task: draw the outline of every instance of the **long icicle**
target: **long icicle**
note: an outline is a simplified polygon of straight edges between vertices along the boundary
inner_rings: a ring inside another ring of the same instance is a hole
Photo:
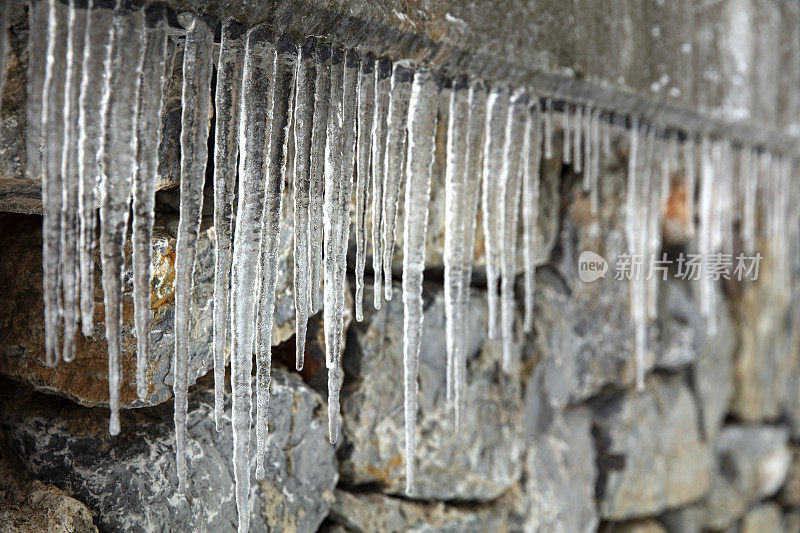
[[[579,105],[576,105],[574,110],[573,119],[573,130],[572,128],[573,138],[572,146],[573,150],[573,169],[576,174],[582,172],[582,144],[581,144],[583,128],[583,106]]]
[[[267,150],[267,170],[262,217],[260,258],[261,264],[261,289],[259,306],[256,363],[257,408],[256,421],[257,457],[256,479],[261,480],[264,476],[263,458],[265,453],[269,413],[269,393],[271,377],[271,342],[278,268],[278,248],[283,185],[286,171],[286,157],[289,134],[292,92],[296,46],[290,38],[282,36],[275,42],[274,69]]]
[[[476,230],[474,221],[477,220],[482,178],[482,159],[484,150],[486,102],[486,88],[482,81],[475,81],[470,84],[466,142],[465,178],[466,182],[464,201],[464,219],[465,242],[463,258],[463,280],[460,293],[457,295],[458,321],[466,326],[469,322],[469,304]],[[457,336],[455,361],[453,373],[455,406],[455,429],[460,430],[461,417],[465,408],[467,343],[466,334]]]
[[[219,57],[217,65],[217,79],[215,95],[214,180],[214,224],[216,240],[215,249],[213,308],[213,341],[212,345],[214,366],[214,414],[216,430],[221,432],[224,403],[225,352],[229,336],[230,284],[232,253],[233,207],[235,195],[237,157],[239,153],[239,134],[241,87],[243,64],[245,28],[231,19],[222,25]]]
[[[310,225],[310,286],[311,312],[316,313],[322,308],[322,301],[319,296],[323,293],[323,219],[326,143],[329,114],[329,110],[331,74],[331,50],[328,45],[318,44],[314,53],[316,68],[313,120],[310,181],[310,205],[309,209]]]
[[[415,442],[418,383],[418,364],[423,318],[422,284],[425,261],[425,250],[432,167],[434,157],[435,133],[437,114],[437,79],[431,70],[421,70],[415,75],[410,98],[408,133],[408,149],[406,171],[405,213],[403,263],[404,345],[404,391],[406,474],[406,492],[409,496],[414,493]]]
[[[8,43],[8,30],[7,32],[9,6],[10,2],[3,2],[0,6],[0,96],[2,96],[6,78]]]
[[[248,31],[245,50],[242,87],[242,108],[240,116],[240,143],[238,205],[236,216],[232,265],[231,323],[232,327],[231,373],[233,444],[233,461],[239,533],[245,533],[249,530],[250,510],[249,498],[250,480],[250,444],[252,400],[251,376],[252,370],[252,350],[254,339],[254,315],[256,307],[257,266],[260,248],[262,211],[265,182],[267,131],[269,122],[270,88],[273,72],[274,51],[269,31],[260,25]]]
[[[527,334],[533,331],[533,313],[535,298],[535,279],[536,269],[535,262],[538,243],[538,231],[537,226],[539,211],[540,167],[541,161],[541,119],[538,104],[533,106],[527,123],[525,143],[522,193],[523,203],[523,241],[525,262],[524,283],[524,330]]]
[[[516,276],[517,244],[519,213],[519,205],[521,190],[521,176],[522,152],[520,148],[524,146],[526,129],[528,125],[527,114],[527,93],[521,89],[516,89],[512,95],[506,125],[504,154],[500,185],[500,197],[504,199],[500,206],[501,238],[501,334],[503,349],[502,363],[505,371],[511,371],[514,337],[514,288]]]
[[[166,28],[166,10],[162,7],[153,6],[146,11],[147,33],[140,87],[137,132],[138,141],[136,170],[133,177],[132,222],[132,247],[134,298],[134,315],[137,340],[137,354],[136,377],[138,397],[143,400],[147,397],[147,366],[150,349],[150,288],[152,277],[152,237],[159,152],[162,125],[161,116],[163,87],[164,83],[167,39]]]
[[[94,270],[95,263],[98,186],[101,174],[97,156],[101,142],[102,108],[104,88],[108,82],[106,78],[106,60],[111,36],[112,18],[112,10],[100,6],[100,0],[90,0],[86,15],[86,26],[83,53],[83,64],[79,104],[80,109],[79,113],[78,172],[80,233],[79,238],[79,264],[81,323],[83,335],[89,337],[93,334],[94,296]]]
[[[70,0],[68,20],[66,59],[67,63],[63,99],[63,143],[61,153],[62,197],[61,224],[61,275],[64,329],[62,352],[62,359],[66,362],[73,360],[75,353],[75,343],[79,314],[79,268],[78,253],[79,223],[78,213],[79,209],[78,146],[78,131],[80,84],[86,21],[81,9],[76,6],[76,0]],[[0,26],[5,37],[5,25]]]
[[[63,147],[63,100],[66,71],[66,61],[67,19],[66,6],[57,0],[50,0],[47,17],[47,55],[43,88],[41,119],[41,132],[44,139],[43,150],[43,261],[45,336],[45,353],[46,361],[49,366],[55,366],[59,361],[58,340],[61,315],[60,278],[62,189],[61,154]]]
[[[373,291],[373,304],[375,309],[381,309],[383,294],[382,286],[383,262],[383,251],[382,244],[384,191],[386,176],[386,159],[387,135],[391,82],[392,62],[384,57],[375,62],[375,96],[372,141],[372,173],[373,177],[372,226]],[[386,280],[391,283],[391,279]]]
[[[444,285],[446,328],[446,397],[449,402],[454,398],[454,371],[457,341],[464,332],[463,326],[458,316],[458,298],[462,290],[464,253],[465,243],[464,198],[467,186],[465,169],[466,161],[466,145],[468,110],[468,85],[465,77],[458,77],[453,80],[450,98],[445,179],[445,220],[446,220],[443,258],[444,266]]]
[[[499,214],[500,205],[507,200],[500,195],[500,180],[502,172],[509,98],[508,89],[497,85],[491,89],[487,103],[486,128],[486,138],[483,167],[482,207],[483,219],[487,287],[488,323],[488,339],[498,339],[498,285],[500,265],[500,243],[502,227]]]
[[[121,340],[123,269],[125,260],[123,250],[128,222],[132,179],[135,169],[138,88],[140,81],[138,69],[130,67],[140,62],[144,28],[144,19],[142,10],[128,11],[119,2],[114,10],[112,36],[106,75],[107,83],[103,98],[103,136],[100,156],[102,163],[101,194],[100,203],[102,276],[105,310],[105,320],[109,359],[108,370],[111,414],[109,428],[110,434],[115,435],[120,431],[119,411],[121,376]]]
[[[370,159],[375,98],[375,78],[374,69],[375,65],[374,56],[367,55],[362,59],[358,82],[358,108],[356,156],[357,160],[356,213],[356,265],[355,276],[356,280],[355,313],[356,321],[363,321],[363,298],[367,240],[366,219],[369,197],[370,171]]]
[[[186,455],[186,428],[188,408],[188,374],[191,304],[197,243],[201,223],[206,164],[208,157],[208,139],[210,123],[210,93],[212,66],[213,31],[205,20],[195,15],[189,15],[185,25],[187,31],[184,52],[182,97],[181,142],[180,215],[176,245],[175,272],[175,352],[173,367],[174,414],[177,470],[180,493],[185,493],[187,476]]]
[[[294,156],[294,294],[295,307],[296,355],[295,365],[297,370],[302,370],[304,363],[305,341],[310,302],[309,266],[310,262],[309,236],[310,174],[315,82],[315,73],[313,59],[313,42],[307,41],[300,46],[298,50],[296,77],[294,134],[296,145]]]
[[[27,170],[29,178],[36,179],[43,173],[43,119],[42,112],[45,76],[47,68],[47,53],[50,34],[48,30],[49,14],[49,0],[34,0],[28,4],[28,43],[27,94],[26,117],[27,123],[26,140]],[[11,2],[3,2],[7,7]],[[93,10],[89,9],[87,15]]]
[[[392,297],[392,270],[399,200],[405,183],[403,171],[405,161],[406,139],[406,126],[413,71],[406,66],[395,64],[393,68],[390,94],[386,153],[382,225],[383,235],[382,239],[384,280],[384,297],[389,301]]]

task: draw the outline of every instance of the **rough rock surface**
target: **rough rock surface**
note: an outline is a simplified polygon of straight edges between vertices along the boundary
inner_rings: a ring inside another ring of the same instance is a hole
[[[4,339],[0,349],[0,372],[12,378],[25,381],[42,391],[60,394],[86,406],[107,406],[108,391],[107,370],[107,352],[104,329],[104,312],[99,260],[96,266],[94,335],[86,339],[79,330],[76,336],[76,359],[70,363],[62,363],[54,370],[44,364],[44,347],[41,257],[41,217],[3,214],[0,218],[0,245],[4,251],[0,260],[0,285],[7,288],[0,295],[0,338]],[[126,271],[123,299],[123,377],[121,399],[123,407],[136,407],[158,404],[172,396],[172,376],[174,301],[175,220],[165,219],[154,229],[153,260],[151,350],[148,361],[148,397],[143,401],[138,400],[135,383],[136,343],[133,319],[132,279],[130,270]],[[213,304],[214,232],[206,227],[198,241],[191,323],[189,377],[191,382],[204,375],[213,367],[211,349]],[[294,334],[294,315],[291,266],[287,258],[282,256],[278,283],[273,344],[282,342]],[[284,238],[291,240],[288,231]]]
[[[598,448],[598,461],[600,476],[597,486],[600,512],[605,519],[620,520],[656,514],[666,509],[689,503],[703,496],[711,485],[713,465],[712,448],[700,433],[699,416],[692,392],[681,376],[654,376],[649,377],[644,392],[596,399],[595,404],[594,435]]]
[[[226,395],[226,413],[223,431],[216,432],[213,419],[213,387],[205,379],[190,396],[188,422],[188,495],[177,494],[172,413],[169,404],[148,409],[122,412],[122,435],[111,438],[107,432],[104,409],[77,408],[68,401],[35,393],[20,393],[8,404],[14,407],[4,411],[2,424],[10,439],[16,455],[30,474],[43,481],[57,485],[85,503],[94,513],[103,530],[148,531],[188,530],[211,531],[234,529],[236,523],[231,454],[233,449],[230,422],[230,396]],[[264,481],[253,485],[251,531],[286,530],[314,531],[327,514],[337,480],[335,449],[328,443],[324,400],[294,375],[277,369],[272,372],[271,421],[266,453],[267,472]]]
[[[524,435],[518,347],[512,371],[507,374],[502,371],[500,342],[486,341],[485,300],[473,293],[469,306],[468,341],[467,401],[460,434],[455,432],[452,407],[446,403],[445,380],[444,297],[441,289],[428,287],[423,294],[425,310],[420,353],[416,464],[417,474],[415,489],[418,497],[427,499],[490,500],[496,498],[518,480],[521,474]],[[400,286],[395,284],[398,296],[385,304],[379,312],[366,305],[364,322],[351,327],[351,335],[344,361],[346,377],[342,403],[345,441],[340,452],[342,477],[347,484],[378,484],[384,492],[395,494],[404,493],[404,432],[402,375],[403,371],[403,311]],[[370,289],[365,291],[365,299],[371,303],[372,294]]]
[[[727,528],[738,518],[744,515],[750,505],[775,493],[785,481],[791,460],[791,454],[787,445],[788,433],[785,428],[766,426],[727,426],[720,433],[716,446],[716,470],[711,489],[702,507],[704,527],[711,529],[720,530]]]

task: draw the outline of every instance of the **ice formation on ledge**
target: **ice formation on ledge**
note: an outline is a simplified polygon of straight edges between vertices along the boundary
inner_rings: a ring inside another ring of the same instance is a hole
[[[471,285],[479,205],[483,224],[490,339],[502,339],[502,368],[511,372],[518,254],[524,265],[524,332],[532,332],[538,242],[540,164],[554,157],[554,135],[563,135],[562,160],[580,174],[592,216],[602,209],[601,164],[612,152],[612,136],[627,146],[628,166],[624,224],[629,253],[645,257],[660,253],[662,223],[674,176],[682,172],[688,234],[695,235],[703,258],[731,248],[737,225],[746,253],[765,237],[783,280],[794,262],[800,202],[789,188],[795,162],[784,155],[705,136],[688,135],[581,103],[568,103],[518,87],[509,87],[365,55],[313,38],[299,42],[261,26],[247,29],[229,20],[222,25],[216,70],[213,193],[216,236],[213,329],[216,424],[220,431],[225,348],[230,341],[234,467],[240,532],[248,530],[252,357],[256,355],[256,479],[263,477],[268,422],[272,322],[274,310],[281,206],[287,170],[292,169],[297,368],[302,368],[307,316],[324,308],[330,440],[338,439],[347,251],[353,202],[356,240],[356,320],[363,320],[364,275],[370,242],[376,309],[392,295],[392,271],[397,228],[403,226],[404,371],[406,491],[413,494],[418,357],[423,318],[422,289],[432,169],[441,90],[448,98],[446,118],[444,283],[446,306],[446,389],[458,429],[465,405],[467,302]],[[99,204],[102,275],[109,360],[110,433],[119,433],[121,296],[125,241],[131,207],[138,395],[146,396],[146,366],[149,347],[151,245],[163,94],[169,40],[183,47],[180,219],[176,246],[174,396],[179,488],[185,490],[188,343],[195,247],[200,226],[211,110],[214,26],[200,15],[183,14],[181,30],[169,27],[165,7],[132,8],[127,2],[91,0],[87,3],[35,0],[29,7],[28,173],[43,178],[43,251],[46,357],[49,366],[74,358],[73,340],[79,321],[84,335],[92,334],[96,208]],[[640,276],[629,281],[637,389],[644,388],[648,322],[656,318],[659,277]],[[718,294],[712,280],[700,285],[700,307],[713,334]],[[6,24],[7,4],[2,3],[0,23]],[[5,60],[6,41],[0,42],[0,59]]]

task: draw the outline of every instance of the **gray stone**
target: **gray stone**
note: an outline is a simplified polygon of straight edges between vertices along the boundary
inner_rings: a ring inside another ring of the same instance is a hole
[[[445,351],[443,293],[441,288],[427,287],[424,292],[425,311],[420,353],[416,464],[416,497],[428,499],[489,500],[496,498],[518,480],[521,474],[524,436],[518,347],[511,373],[502,372],[500,342],[486,340],[486,318],[483,294],[473,292],[469,305],[468,344],[467,400],[460,433],[455,432],[452,407],[446,403],[445,384]],[[352,326],[344,363],[347,379],[342,393],[343,433],[345,440],[340,453],[342,478],[348,485],[377,484],[386,493],[399,494],[404,492],[403,352],[403,310],[400,284],[394,284],[398,295],[376,312],[366,304],[364,322]],[[367,287],[364,298],[372,302],[372,291]]]
[[[782,533],[784,530],[783,516],[780,508],[777,504],[769,502],[760,504],[754,507],[747,513],[743,519],[738,533]]]
[[[701,512],[694,506],[689,507],[681,508],[667,511],[659,517],[660,522],[663,524],[668,533],[701,533]]]
[[[790,446],[791,452],[791,461],[785,481],[778,494],[778,501],[783,505],[789,507],[795,507],[800,506],[800,447],[794,444]]]
[[[591,413],[585,406],[558,413],[546,432],[535,435],[528,443],[526,461],[525,501],[529,504],[525,514],[524,530],[529,531],[574,533],[595,531],[600,521],[595,501],[595,486],[597,479],[597,466],[593,440],[591,434]]]
[[[653,376],[647,380],[646,389],[642,392],[633,391],[608,398],[598,398],[594,403],[594,433],[597,444],[600,473],[598,484],[598,497],[601,516],[611,520],[623,520],[657,514],[667,509],[683,505],[701,498],[710,487],[713,466],[711,446],[704,440],[700,432],[697,406],[683,376]]]
[[[45,482],[55,484],[81,500],[94,512],[100,527],[105,530],[146,531],[215,531],[235,529],[236,519],[232,467],[232,437],[230,423],[230,396],[226,394],[226,412],[223,431],[215,431],[213,412],[213,387],[207,379],[192,392],[189,403],[187,456],[189,477],[186,497],[177,493],[172,412],[169,405],[123,412],[121,436],[111,438],[107,433],[106,410],[79,408],[64,400],[34,393],[20,393],[4,411],[3,426],[19,459],[30,474]],[[286,530],[314,531],[327,514],[337,480],[335,449],[328,442],[324,400],[295,375],[277,369],[273,371],[270,411],[271,420],[265,459],[267,470],[264,480],[254,484],[251,494],[251,531]],[[255,455],[254,434],[250,450]]]
[[[601,529],[602,533],[667,533],[667,531],[661,523],[654,519],[643,519],[617,523],[608,523]]]
[[[336,498],[331,507],[330,519],[344,527],[349,531],[363,533],[376,531],[389,532],[411,532],[418,533],[449,532],[455,533],[466,532],[503,531],[512,530],[512,515],[519,505],[522,495],[519,487],[515,486],[497,500],[491,502],[455,505],[449,505],[444,502],[416,502],[376,493],[355,494],[340,490],[335,491]]]
[[[752,504],[775,493],[785,481],[791,460],[791,454],[787,445],[788,432],[785,428],[765,426],[729,426],[722,429],[716,444],[716,471],[710,491],[702,507],[704,527],[717,530],[725,529],[745,513]]]

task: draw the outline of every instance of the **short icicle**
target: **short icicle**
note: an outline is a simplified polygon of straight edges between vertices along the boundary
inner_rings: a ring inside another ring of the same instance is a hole
[[[294,136],[296,143],[294,159],[294,291],[296,326],[296,352],[295,365],[297,370],[302,370],[304,363],[305,341],[310,302],[309,275],[310,255],[309,242],[310,172],[314,102],[314,92],[315,72],[313,60],[313,42],[307,41],[298,48],[298,53],[296,73]]]
[[[275,44],[274,67],[267,151],[267,164],[266,183],[263,200],[260,258],[261,264],[261,286],[258,319],[258,335],[256,357],[256,392],[257,400],[256,423],[257,462],[255,476],[257,480],[263,479],[265,473],[263,464],[268,430],[271,371],[271,353],[272,331],[278,270],[278,249],[283,187],[286,173],[286,158],[291,120],[291,100],[294,72],[294,61],[297,47],[288,36],[280,36]]]
[[[142,50],[144,27],[144,16],[141,10],[130,11],[121,6],[121,1],[114,10],[112,36],[106,75],[107,82],[103,97],[103,135],[99,157],[102,163],[102,174],[100,188],[100,201],[102,280],[104,297],[106,336],[108,345],[109,399],[111,410],[109,430],[112,435],[117,435],[120,430],[119,410],[121,378],[121,340],[123,269],[125,261],[123,250],[128,223],[132,178],[135,171],[136,159],[137,104],[140,79],[138,69],[130,67],[139,64]]]
[[[186,430],[188,407],[188,374],[191,303],[196,252],[201,222],[206,164],[208,157],[208,139],[210,123],[210,94],[212,67],[213,30],[205,20],[195,15],[188,15],[185,22],[187,32],[184,52],[182,98],[181,137],[180,215],[175,254],[175,351],[173,363],[174,375],[173,386],[175,407],[174,414],[177,470],[180,493],[185,493],[187,476],[186,455]]]
[[[366,220],[369,197],[371,144],[373,131],[372,124],[374,114],[375,96],[375,76],[374,71],[375,63],[374,56],[366,55],[361,62],[358,81],[358,108],[356,156],[357,163],[356,168],[357,177],[356,192],[356,262],[355,275],[356,283],[355,306],[355,317],[360,323],[363,319],[363,300],[367,237],[366,226]]]
[[[521,183],[522,158],[528,125],[527,114],[528,97],[524,90],[518,88],[511,96],[506,126],[503,163],[500,181],[500,196],[503,200],[500,205],[499,214],[501,225],[501,316],[502,360],[503,370],[507,372],[511,370],[514,341],[515,304],[514,289],[516,277],[517,245]]]
[[[245,533],[249,530],[250,512],[249,494],[250,490],[250,442],[252,407],[252,392],[251,381],[254,334],[254,317],[256,306],[257,267],[260,248],[262,210],[264,195],[266,163],[267,127],[269,123],[270,89],[274,66],[274,49],[269,31],[261,25],[248,31],[244,56],[242,90],[242,108],[240,116],[240,149],[238,187],[238,207],[236,216],[232,265],[231,318],[232,335],[231,366],[233,445],[233,462],[239,533]]]
[[[552,99],[548,97],[545,101],[544,118],[544,157],[548,160],[552,158],[552,132],[553,128],[552,121],[553,114],[552,107]]]
[[[502,172],[509,100],[509,90],[501,86],[496,86],[491,89],[487,102],[486,129],[486,139],[483,164],[482,206],[487,287],[488,323],[488,339],[497,339],[499,310],[498,301],[498,282],[500,274],[502,226],[500,218],[500,207],[507,200],[501,196],[500,183]]]
[[[233,207],[235,195],[237,157],[239,153],[240,104],[245,32],[244,27],[235,21],[227,21],[222,25],[219,57],[217,64],[217,78],[215,96],[214,170],[213,182],[214,194],[215,259],[214,270],[213,315],[214,405],[215,430],[221,431],[224,399],[225,361],[225,352],[229,336],[230,286],[232,251]]]
[[[145,15],[147,30],[138,106],[137,138],[138,138],[136,171],[133,177],[132,212],[132,249],[134,300],[134,317],[137,340],[137,359],[136,372],[137,394],[143,401],[147,395],[147,366],[150,349],[150,308],[151,298],[150,289],[152,277],[152,238],[159,151],[162,126],[161,114],[166,55],[167,51],[166,12],[160,5],[148,8]]]
[[[383,271],[382,263],[383,255],[382,241],[384,189],[386,176],[386,157],[387,135],[391,82],[392,62],[384,57],[376,61],[374,70],[375,76],[375,95],[372,140],[372,173],[373,179],[372,202],[372,250],[373,272],[373,305],[376,310],[381,308],[383,293],[382,275]]]
[[[395,64],[392,72],[386,147],[384,190],[382,224],[383,236],[382,240],[384,280],[384,295],[387,300],[392,300],[392,270],[397,220],[398,205],[405,182],[403,174],[405,161],[406,141],[406,127],[413,70],[403,65]]]
[[[437,78],[431,70],[421,70],[415,75],[410,97],[406,173],[407,185],[405,192],[406,217],[404,226],[403,265],[404,341],[403,345],[406,481],[406,495],[414,494],[414,478],[417,398],[418,388],[418,364],[423,318],[422,284],[425,261],[425,247],[428,217],[428,205],[430,197],[431,173],[434,156],[434,143],[437,114]]]

